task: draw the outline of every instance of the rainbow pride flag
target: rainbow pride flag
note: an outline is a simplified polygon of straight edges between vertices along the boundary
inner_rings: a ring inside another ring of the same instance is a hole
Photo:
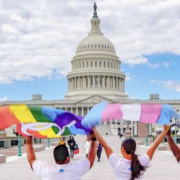
[[[82,117],[73,114],[59,109],[55,109],[47,107],[38,107],[30,106],[23,104],[21,105],[13,105],[0,107],[0,129],[4,129],[9,127],[13,125],[17,125],[17,132],[22,135],[25,136],[32,136],[40,138],[57,138],[61,136],[61,135],[80,134],[85,134],[89,133],[90,130],[85,128],[81,126],[81,123]]]

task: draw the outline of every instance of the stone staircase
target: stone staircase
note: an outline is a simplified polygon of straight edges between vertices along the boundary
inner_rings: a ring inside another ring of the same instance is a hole
[[[107,132],[109,134],[107,135],[112,135],[110,128],[110,126],[108,125],[101,125],[96,127],[98,131],[99,131],[101,135],[106,135]]]

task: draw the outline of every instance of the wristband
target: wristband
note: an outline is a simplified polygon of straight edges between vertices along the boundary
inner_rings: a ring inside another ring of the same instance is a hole
[[[91,141],[96,141],[96,138],[91,138]]]

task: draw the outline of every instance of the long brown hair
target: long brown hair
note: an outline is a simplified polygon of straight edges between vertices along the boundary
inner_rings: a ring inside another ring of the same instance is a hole
[[[131,176],[131,180],[134,180],[135,178],[139,178],[141,174],[141,172],[146,170],[148,168],[143,166],[142,166],[139,161],[138,158],[139,157],[135,154],[136,148],[136,141],[135,143],[134,139],[128,138],[129,139],[125,139],[122,143],[122,148],[123,146],[127,154],[131,154],[132,155],[131,166],[131,172],[132,170]]]

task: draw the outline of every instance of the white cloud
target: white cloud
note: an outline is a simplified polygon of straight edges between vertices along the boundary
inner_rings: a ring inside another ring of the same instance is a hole
[[[65,76],[71,69],[71,60],[75,53],[76,48],[79,42],[86,36],[90,29],[90,20],[92,16],[93,8],[92,10],[93,3],[90,1],[58,0],[28,1],[12,1],[0,0],[0,63],[0,83],[11,83],[16,80],[32,80],[33,78],[52,77],[59,75]],[[143,64],[154,68],[159,66],[158,63],[150,63],[145,56],[157,53],[174,53],[180,55],[179,45],[180,43],[179,31],[180,27],[180,0],[135,0],[116,0],[112,1],[108,0],[98,1],[98,15],[101,20],[101,29],[105,36],[109,38],[115,46],[117,54],[122,62],[132,65]],[[165,62],[163,66],[168,67],[171,65]]]
[[[156,63],[152,64],[153,63],[148,63],[148,66],[152,68],[158,68],[160,65],[160,63]]]
[[[163,88],[172,90],[178,92],[180,92],[180,82],[170,81],[172,80],[167,81],[163,81],[151,80],[150,82],[154,84],[156,84],[162,86]]]
[[[134,75],[129,74],[131,73],[126,73],[126,80],[125,78],[126,82],[131,81],[133,81]]]
[[[9,101],[10,100],[6,97],[4,97],[0,99],[0,103],[1,102]]]
[[[170,62],[163,62],[163,66],[167,68],[170,66]]]

